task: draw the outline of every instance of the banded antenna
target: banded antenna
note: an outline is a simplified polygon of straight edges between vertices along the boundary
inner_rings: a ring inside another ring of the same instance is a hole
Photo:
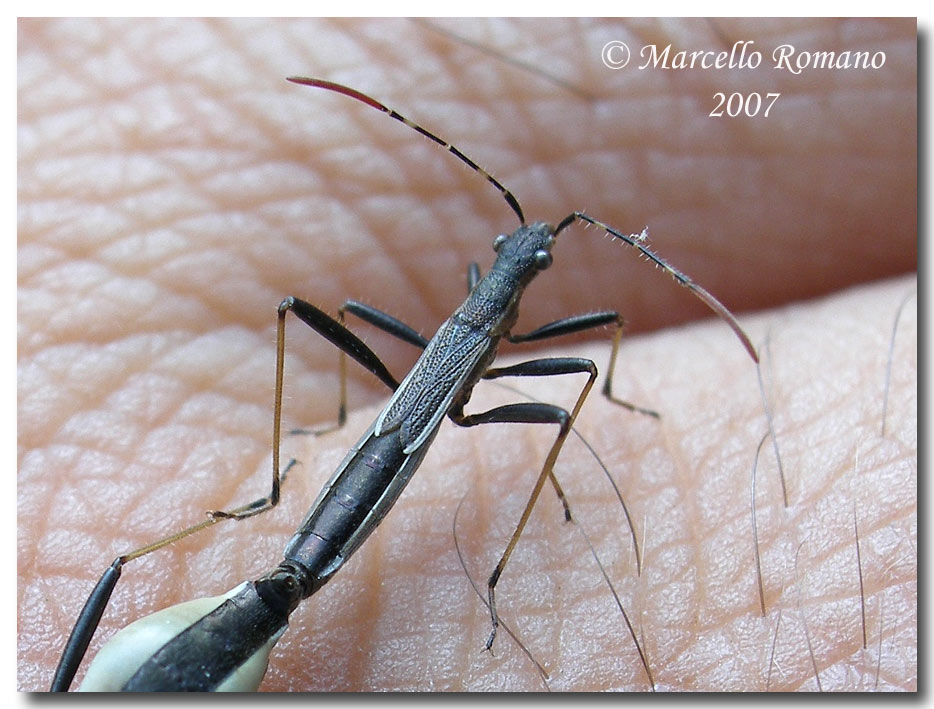
[[[525,224],[524,214],[515,196],[487,171],[453,145],[364,93],[343,85],[336,83],[308,77],[287,77],[288,81],[299,84],[328,90],[348,96],[383,112],[446,149],[471,168],[480,174],[502,194],[506,201],[519,218],[521,224]]]

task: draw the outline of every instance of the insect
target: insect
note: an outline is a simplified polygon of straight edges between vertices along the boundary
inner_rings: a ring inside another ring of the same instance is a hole
[[[291,296],[280,302],[277,318],[277,350],[271,490],[265,497],[229,511],[214,511],[201,523],[117,558],[104,573],[79,615],[54,677],[52,691],[67,691],[126,563],[225,519],[241,519],[262,513],[278,503],[284,470],[280,475],[280,442],[286,319],[290,312],[340,349],[342,382],[339,424],[345,421],[344,357],[349,355],[394,391],[385,407],[342,461],[286,547],[283,558],[273,570],[218,597],[192,601],[167,608],[127,626],[100,651],[88,670],[82,690],[255,690],[265,672],[271,648],[285,630],[293,609],[323,586],[378,526],[423,460],[445,416],[461,427],[504,422],[557,425],[558,431],[511,538],[487,582],[491,627],[485,648],[492,648],[499,624],[494,591],[547,480],[563,501],[564,497],[553,471],[556,459],[597,376],[597,366],[589,359],[566,357],[536,359],[506,367],[492,367],[501,339],[514,343],[536,341],[608,325],[615,326],[609,373],[602,392],[611,397],[612,376],[624,321],[616,311],[603,311],[560,319],[523,334],[512,333],[524,288],[552,263],[552,250],[559,236],[577,221],[603,228],[607,234],[633,248],[693,292],[730,325],[754,360],[757,352],[731,313],[713,296],[647,248],[643,235],[627,235],[580,212],[573,212],[554,226],[541,222],[527,223],[518,200],[493,176],[452,145],[370,97],[351,88],[323,80],[292,77],[290,82],[340,93],[386,113],[448,150],[491,183],[502,195],[521,223],[514,232],[494,238],[495,263],[483,277],[475,263],[468,270],[469,296],[428,340],[399,320],[368,305],[349,300],[340,308],[337,320],[307,302]],[[512,403],[478,413],[464,413],[474,387],[481,379],[588,374],[571,411],[546,403]],[[402,382],[397,381],[376,354],[343,324],[347,312],[424,351]]]

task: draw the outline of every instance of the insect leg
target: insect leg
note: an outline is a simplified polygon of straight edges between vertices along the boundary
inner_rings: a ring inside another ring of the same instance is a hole
[[[83,659],[114,589],[120,577],[123,567],[127,562],[150,553],[217,523],[222,518],[212,516],[199,523],[160,540],[118,557],[114,561],[105,571],[89,596],[77,619],[63,651],[54,675],[50,691],[55,692],[67,692]],[[240,507],[235,512],[245,509]]]
[[[471,292],[479,281],[481,277],[479,266],[476,262],[471,262],[468,267],[467,281],[468,285],[468,293]]]
[[[72,630],[56,669],[50,689],[51,692],[67,692],[82,661],[99,622],[121,573],[123,561],[119,556],[104,573],[87,600]]]
[[[349,312],[389,334],[421,349],[427,347],[429,340],[405,323],[392,316],[369,305],[348,299],[339,310],[341,323],[345,312]]]
[[[601,311],[568,317],[547,324],[525,334],[506,336],[509,341],[515,343],[528,342],[575,333],[581,331],[613,324],[615,327],[607,377],[602,390],[603,395],[611,401],[631,411],[659,418],[659,414],[653,410],[641,407],[612,395],[612,384],[618,351],[625,326],[625,322],[617,311]]]
[[[348,298],[339,310],[338,322],[343,325],[345,321],[345,313],[351,313],[368,323],[399,339],[422,349],[427,346],[428,340],[410,326],[394,317],[369,305]],[[339,362],[339,408],[336,423],[312,430],[298,429],[293,429],[290,434],[311,434],[317,436],[325,434],[342,427],[346,421],[347,400],[346,379],[347,375],[346,364],[346,351],[341,347]]]
[[[495,587],[536,503],[546,479],[554,479],[553,468],[564,442],[572,428],[575,419],[597,376],[597,366],[590,360],[582,358],[547,358],[534,360],[507,367],[490,369],[484,375],[485,380],[509,376],[549,376],[580,373],[589,373],[589,378],[583,387],[572,412],[551,404],[537,403],[518,403],[498,407],[482,413],[465,415],[461,404],[453,408],[449,417],[458,425],[470,426],[488,423],[555,423],[559,425],[559,432],[549,452],[526,506],[501,558],[488,580],[488,597],[491,616],[492,628],[486,644],[488,650],[492,647],[499,623],[495,603]]]
[[[286,315],[290,312],[375,375],[394,391],[398,386],[398,382],[375,353],[341,322],[333,318],[313,305],[290,295],[280,303],[277,312],[277,350],[272,461],[272,487],[268,495],[232,511],[210,511],[212,518],[232,518],[241,519],[259,514],[278,504],[281,484],[280,465],[281,421],[283,389]],[[344,367],[342,364],[342,393],[345,388],[343,381]],[[342,397],[341,408],[345,408]]]
[[[209,517],[203,521],[160,540],[118,557],[104,573],[87,600],[67,642],[51,685],[52,691],[67,691],[83,658],[126,563],[168,545],[225,519],[240,519],[257,515],[276,505],[279,499],[281,483],[291,464],[279,474],[279,443],[285,339],[284,325],[286,313],[290,311],[378,377],[393,390],[399,385],[375,353],[341,323],[310,304],[295,298],[286,298],[280,305],[278,311],[276,395],[274,426],[273,462],[273,486],[270,495],[228,511],[212,511]],[[389,332],[409,341],[420,337],[404,324],[385,314],[349,300],[341,310],[341,320],[345,309]]]

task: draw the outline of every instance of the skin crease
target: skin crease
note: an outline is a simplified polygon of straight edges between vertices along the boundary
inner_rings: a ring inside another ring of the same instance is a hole
[[[917,258],[915,24],[909,21],[461,22],[444,26],[562,76],[594,97],[590,101],[423,26],[405,21],[27,21],[19,23],[18,686],[24,690],[47,689],[60,650],[91,585],[114,556],[266,492],[269,474],[276,304],[291,293],[334,313],[346,296],[374,304],[429,335],[463,297],[466,263],[491,264],[493,235],[515,227],[515,217],[483,180],[410,131],[361,104],[283,81],[288,74],[317,75],[359,88],[439,133],[496,174],[519,197],[528,218],[556,221],[578,208],[629,233],[650,225],[653,247],[737,312],[757,347],[769,342],[763,368],[789,490],[785,509],[770,442],[759,457],[756,507],[767,617],[759,612],[750,512],[750,472],[766,425],[754,365],[725,324],[715,321],[625,339],[615,375],[617,394],[662,413],[661,421],[624,411],[593,392],[577,423],[623,491],[645,551],[641,577],[614,494],[586,450],[572,436],[555,469],[639,631],[659,690],[817,690],[910,690],[916,689],[916,535],[917,405],[915,276]],[[541,690],[544,684],[528,659],[502,631],[492,656],[482,652],[489,616],[466,582],[452,543],[452,519],[462,499],[457,534],[471,574],[482,586],[512,532],[554,434],[553,427],[484,426],[464,431],[446,423],[418,475],[378,531],[327,587],[300,608],[273,656],[263,690]],[[561,509],[547,486],[497,590],[501,614],[548,671],[552,690],[649,689],[633,643],[577,527],[561,523]],[[376,379],[351,366],[348,426],[324,436],[286,439],[283,456],[299,458],[278,508],[255,520],[221,525],[128,566],[91,651],[128,621],[172,603],[223,592],[273,565],[311,500],[387,398]],[[710,316],[691,295],[596,231],[576,226],[560,236],[553,265],[526,294],[517,332],[588,309],[618,308],[639,332]],[[728,73],[607,70],[598,55],[607,40],[719,49],[749,37],[766,56],[774,45],[885,50],[889,59],[881,71],[789,74],[765,70]],[[337,409],[336,351],[290,318],[286,380],[286,426],[327,426]],[[783,92],[768,119],[708,119],[716,90]],[[590,356],[605,371],[609,331],[509,350],[508,362],[550,354]],[[573,407],[581,377],[506,382],[548,402]],[[361,327],[367,341],[400,379],[414,360],[413,348]],[[487,383],[477,388],[468,412],[516,400],[517,396]],[[883,385],[893,325],[903,302],[894,344],[885,437],[880,436]],[[853,513],[858,519],[868,641],[863,650]]]

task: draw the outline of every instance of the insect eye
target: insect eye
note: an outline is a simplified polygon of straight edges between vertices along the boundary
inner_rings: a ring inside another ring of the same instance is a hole
[[[498,252],[502,246],[506,241],[508,237],[504,234],[501,234],[494,238],[493,247],[494,251]]]
[[[551,254],[544,250],[537,250],[534,255],[534,259],[535,265],[538,270],[545,270],[552,264],[553,258]]]

